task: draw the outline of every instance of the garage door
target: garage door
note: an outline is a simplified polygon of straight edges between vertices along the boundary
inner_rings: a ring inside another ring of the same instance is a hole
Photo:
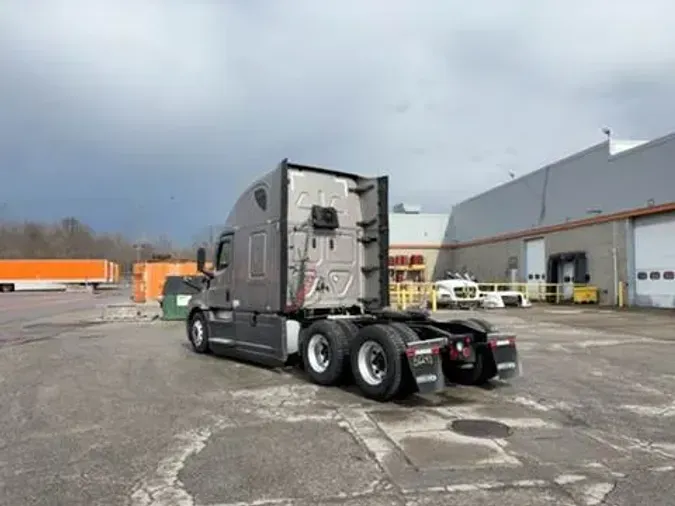
[[[525,241],[525,273],[528,286],[528,294],[531,299],[538,300],[545,296],[546,268],[545,242],[543,238]]]
[[[635,277],[635,301],[637,305],[655,307],[671,308],[675,307],[675,213],[669,213],[636,219],[634,225]]]

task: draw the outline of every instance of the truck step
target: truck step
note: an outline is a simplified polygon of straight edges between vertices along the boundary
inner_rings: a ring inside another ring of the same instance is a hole
[[[364,228],[368,228],[377,223],[377,218],[372,218],[374,219],[368,220],[360,221],[356,223],[358,227]]]
[[[376,242],[377,242],[378,239],[375,237],[362,237],[357,240],[365,245],[367,245]]]
[[[371,184],[363,187],[349,188],[349,192],[356,193],[357,195],[361,195],[365,193],[374,189],[375,189],[375,184]]]

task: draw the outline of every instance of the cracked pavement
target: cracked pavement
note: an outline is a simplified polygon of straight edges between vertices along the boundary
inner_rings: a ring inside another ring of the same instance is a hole
[[[488,312],[480,315],[517,334],[525,375],[509,385],[495,384],[490,388],[453,387],[438,395],[385,405],[366,401],[355,390],[312,386],[294,369],[272,370],[220,358],[196,355],[190,351],[181,323],[116,323],[87,326],[95,310],[82,301],[63,305],[58,317],[43,313],[33,320],[11,323],[26,336],[21,345],[0,347],[0,505],[117,505],[146,506],[381,505],[426,506],[463,504],[490,505],[668,505],[675,495],[675,331],[669,313],[619,313],[596,309],[544,308]],[[471,438],[451,430],[453,420],[493,420],[509,426],[510,433],[500,438]]]

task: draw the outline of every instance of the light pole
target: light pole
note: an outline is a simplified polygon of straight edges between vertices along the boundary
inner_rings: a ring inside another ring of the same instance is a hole
[[[136,263],[140,263],[142,259],[142,252],[145,247],[149,246],[149,243],[146,241],[139,241],[132,245],[136,252]]]

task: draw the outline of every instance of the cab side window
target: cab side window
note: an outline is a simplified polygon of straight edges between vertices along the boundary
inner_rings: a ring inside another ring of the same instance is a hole
[[[231,261],[232,253],[232,237],[226,237],[221,240],[218,247],[218,252],[216,262],[216,270],[222,270],[226,268],[230,265]]]

